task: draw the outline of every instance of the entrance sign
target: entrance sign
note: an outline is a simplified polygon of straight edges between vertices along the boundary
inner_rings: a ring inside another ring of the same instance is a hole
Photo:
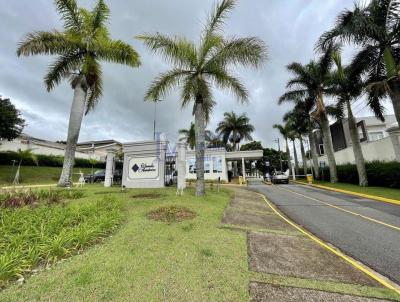
[[[159,162],[157,158],[158,157],[146,157],[148,158],[143,157],[143,158],[138,157],[136,158],[131,158],[129,162],[129,170],[128,177],[131,179],[154,179],[158,177],[159,175]]]
[[[165,186],[165,165],[167,142],[164,138],[157,141],[147,141],[123,144],[124,160],[122,183],[122,185],[128,188],[159,188]]]

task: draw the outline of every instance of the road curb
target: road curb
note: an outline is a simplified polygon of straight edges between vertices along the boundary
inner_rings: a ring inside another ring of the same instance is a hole
[[[358,261],[347,255],[332,245],[325,242],[319,238],[303,228],[293,221],[288,218],[283,214],[261,193],[256,193],[261,196],[270,208],[281,218],[286,222],[318,244],[327,250],[341,258],[350,264],[355,268],[361,271],[369,276],[387,288],[392,290],[399,294],[400,294],[400,286],[394,282],[370,268],[364,264]]]
[[[365,194],[351,191],[334,188],[329,187],[321,185],[313,184],[309,184],[297,181],[292,181],[297,184],[306,185],[330,191],[347,194],[356,196],[370,199],[382,202],[391,203],[391,204],[400,205],[400,200],[391,199],[377,196],[373,195]]]

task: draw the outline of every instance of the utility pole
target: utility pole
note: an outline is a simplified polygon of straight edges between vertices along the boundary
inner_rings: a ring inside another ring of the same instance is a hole
[[[154,116],[153,131],[153,139],[155,142],[156,138],[156,122],[157,106],[157,102],[159,101],[163,101],[159,99],[155,99],[154,102],[155,103],[154,110]]]

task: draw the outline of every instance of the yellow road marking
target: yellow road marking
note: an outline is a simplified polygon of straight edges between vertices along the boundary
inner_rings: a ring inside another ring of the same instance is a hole
[[[323,204],[336,209],[350,214],[356,216],[360,217],[369,221],[371,221],[384,226],[400,231],[400,227],[395,226],[376,219],[357,213],[328,203],[312,197],[284,188],[281,187],[281,189],[306,198]]]
[[[261,196],[271,209],[280,217],[289,224],[308,237],[329,251],[333,253],[352,265],[352,266],[365,273],[369,276],[383,285],[388,288],[395,291],[396,293],[400,294],[400,287],[396,284],[382,277],[367,267],[359,263],[353,259],[342,252],[334,248],[327,244],[317,237],[304,229],[284,216],[273,206],[271,204],[262,193],[256,193]]]

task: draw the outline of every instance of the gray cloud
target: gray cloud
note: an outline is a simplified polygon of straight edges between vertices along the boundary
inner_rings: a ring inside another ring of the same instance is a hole
[[[217,104],[208,128],[213,130],[225,111],[247,112],[256,128],[255,138],[262,141],[264,146],[271,146],[278,133],[271,128],[272,124],[281,122],[282,114],[289,109],[289,105],[277,106],[276,99],[283,93],[285,84],[289,76],[285,69],[286,65],[294,60],[305,63],[314,56],[313,49],[316,40],[322,32],[332,25],[337,14],[346,7],[351,7],[353,1],[321,0],[293,0],[289,1],[275,0],[257,0],[249,1],[241,0],[225,26],[227,35],[244,36],[250,35],[260,37],[268,44],[270,58],[268,62],[261,70],[241,69],[233,71],[241,77],[251,92],[250,104],[240,105],[226,92],[214,91]],[[111,9],[110,30],[113,38],[122,39],[132,44],[140,54],[143,65],[138,69],[131,69],[123,66],[103,64],[104,84],[104,94],[96,109],[85,117],[82,127],[80,140],[105,139],[111,138],[123,141],[143,140],[152,138],[154,104],[144,102],[143,97],[146,89],[155,75],[170,68],[160,57],[150,54],[134,36],[147,32],[151,33],[157,31],[173,35],[183,35],[197,42],[201,27],[214,1],[184,0],[159,1],[155,0],[114,1],[108,0]],[[49,94],[45,89],[42,80],[48,65],[53,58],[41,57],[17,58],[15,52],[18,43],[27,32],[38,30],[61,29],[61,23],[50,0],[20,0],[7,2],[0,12],[0,39],[2,46],[0,50],[0,94],[10,97],[21,110],[28,124],[25,132],[39,137],[57,140],[65,139],[69,114],[69,108],[73,92],[66,81]],[[157,129],[167,133],[171,141],[176,140],[178,129],[187,127],[192,119],[190,108],[181,110],[177,91],[174,91],[158,105]],[[80,0],[78,4],[91,8],[95,0]],[[353,49],[347,48],[344,56],[349,59]],[[363,109],[360,114],[369,113]]]

